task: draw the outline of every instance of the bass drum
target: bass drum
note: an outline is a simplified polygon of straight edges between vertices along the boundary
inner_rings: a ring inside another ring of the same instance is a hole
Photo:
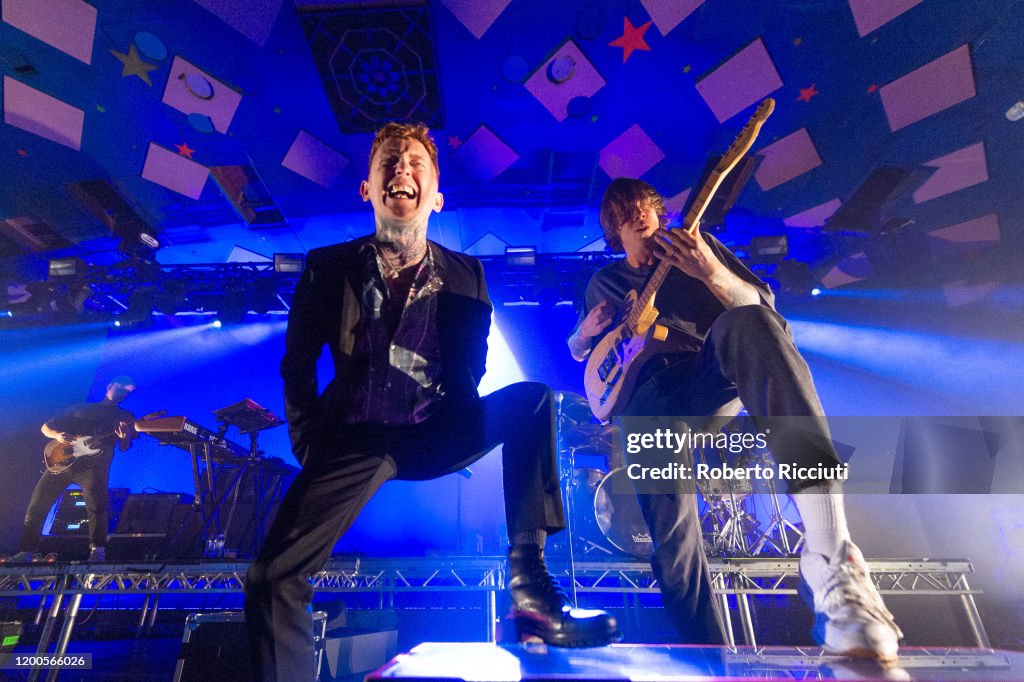
[[[638,500],[626,473],[626,467],[620,467],[605,475],[596,488],[593,500],[592,510],[601,534],[617,549],[640,559],[649,559],[653,553],[653,545],[648,526],[642,514]],[[614,488],[629,490],[629,493],[615,493]]]

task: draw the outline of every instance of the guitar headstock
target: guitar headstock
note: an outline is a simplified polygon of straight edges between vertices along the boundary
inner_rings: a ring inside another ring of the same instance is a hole
[[[716,173],[727,174],[751,148],[759,133],[762,126],[774,110],[775,102],[771,97],[762,101],[717,165],[715,169]]]
[[[749,150],[758,136],[761,128],[774,109],[775,104],[773,98],[765,98],[759,106],[714,168],[683,221],[683,229],[693,235],[698,232],[700,219],[710,199],[722,181],[732,170]]]

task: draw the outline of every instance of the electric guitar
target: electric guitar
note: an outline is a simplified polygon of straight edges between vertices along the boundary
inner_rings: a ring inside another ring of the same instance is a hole
[[[657,291],[673,266],[662,260],[641,291],[631,290],[613,320],[614,327],[601,340],[589,356],[584,379],[586,395],[594,415],[603,420],[623,408],[635,387],[640,368],[652,357],[672,350],[667,327],[655,323],[659,313],[654,304]],[[708,204],[722,182],[749,150],[756,139],[762,126],[774,109],[774,101],[769,97],[762,102],[710,174],[684,219],[682,228],[696,237],[700,219]]]
[[[70,442],[66,443],[58,439],[52,439],[44,448],[43,455],[44,463],[48,472],[54,474],[62,473],[72,466],[79,458],[95,456],[103,452],[103,441],[115,435],[120,426],[93,436],[80,435]],[[134,424],[151,419],[166,413],[166,410],[149,414],[138,420]],[[133,424],[126,424],[125,429],[135,428]]]

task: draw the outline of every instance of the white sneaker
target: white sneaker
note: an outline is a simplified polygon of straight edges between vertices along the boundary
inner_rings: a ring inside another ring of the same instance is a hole
[[[801,593],[815,612],[815,623],[812,633],[819,644],[831,654],[891,662],[898,659],[898,641],[903,635],[870,578],[869,570],[858,547],[848,540],[842,543],[831,559],[821,554],[805,552],[800,557]]]

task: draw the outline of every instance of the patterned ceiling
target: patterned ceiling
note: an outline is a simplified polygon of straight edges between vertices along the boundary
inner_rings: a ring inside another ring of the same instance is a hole
[[[985,296],[1016,278],[1024,231],[1024,121],[1010,121],[1005,112],[1024,96],[1024,3],[1013,0],[580,0],[443,0],[432,2],[308,2],[221,0],[50,0],[2,0],[0,59],[3,116],[0,131],[0,259],[9,277],[36,270],[52,255],[81,255],[98,265],[123,258],[117,244],[146,232],[160,241],[155,259],[164,263],[226,262],[299,251],[366,233],[373,226],[355,191],[364,172],[372,129],[385,119],[410,118],[430,122],[439,143],[446,208],[432,227],[432,239],[475,254],[503,253],[505,245],[535,245],[545,253],[603,249],[596,209],[603,189],[617,175],[641,176],[668,196],[671,210],[682,212],[711,156],[724,151],[762,97],[772,96],[778,104],[752,151],[755,164],[724,224],[707,226],[742,252],[755,236],[787,234],[791,257],[808,264],[825,286],[954,286],[954,294]]]

